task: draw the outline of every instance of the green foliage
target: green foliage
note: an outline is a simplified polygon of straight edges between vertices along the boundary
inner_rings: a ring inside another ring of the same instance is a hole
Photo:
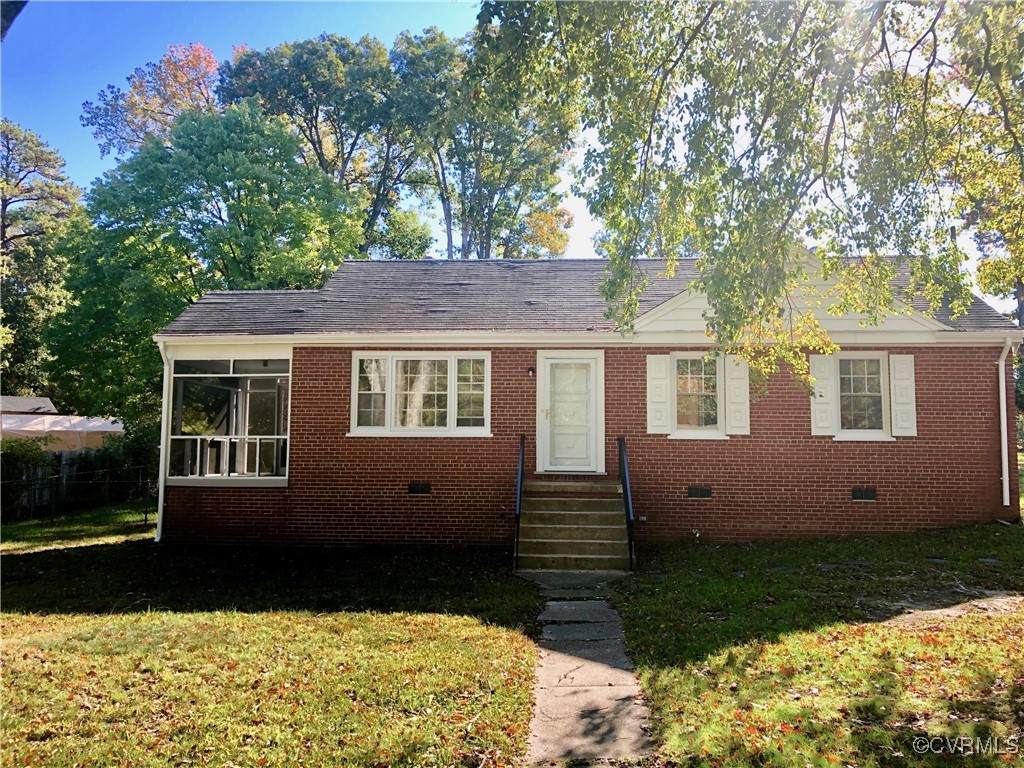
[[[342,259],[355,255],[362,237],[351,197],[319,170],[301,162],[299,140],[281,119],[266,117],[256,103],[244,102],[217,114],[185,113],[174,126],[166,146],[152,138],[90,191],[87,208],[96,226],[77,229],[67,244],[73,255],[67,282],[72,299],[47,332],[58,358],[51,374],[65,393],[74,393],[75,406],[84,413],[122,417],[129,426],[150,424],[159,419],[161,361],[151,336],[208,290],[317,288]]]
[[[255,96],[270,113],[288,117],[302,137],[309,160],[365,200],[364,250],[378,256],[417,258],[425,255],[418,216],[402,206],[414,200],[429,202],[435,195],[443,214],[448,257],[517,257],[564,252],[564,231],[542,239],[541,234],[554,223],[568,223],[558,207],[562,197],[554,191],[570,140],[575,118],[565,104],[550,100],[511,100],[500,79],[490,79],[472,64],[475,54],[471,41],[450,39],[435,28],[418,35],[401,34],[389,54],[379,41],[365,37],[356,42],[331,34],[258,52],[245,49],[221,69],[220,96],[229,103]],[[548,215],[545,226],[530,228],[530,217]]]
[[[17,479],[23,469],[35,469],[45,467],[50,463],[51,457],[45,446],[52,442],[52,437],[40,437],[36,438],[8,438],[0,441],[0,460],[2,460],[3,471],[9,479]]]
[[[0,40],[4,40],[11,25],[27,3],[27,0],[8,0],[0,6]]]
[[[357,42],[335,35],[324,34],[315,39],[285,44],[261,52],[244,49],[221,68],[219,94],[229,104],[256,97],[268,113],[287,117],[302,138],[308,160],[349,190],[359,195],[363,206],[364,252],[395,258],[422,258],[430,244],[422,245],[422,227],[415,214],[400,207],[403,197],[417,192],[424,179],[414,140],[415,126],[400,119],[401,105],[397,103],[398,84],[385,48],[376,38],[364,37]]]
[[[317,287],[345,256],[351,256],[361,239],[351,211],[353,201],[318,170],[308,168],[299,159],[299,141],[280,120],[266,118],[257,104],[247,101],[214,116],[188,112],[173,127],[169,148],[151,139],[134,156],[109,173],[90,191],[88,205],[102,239],[113,238],[118,244],[142,251],[143,260],[156,255],[170,263],[165,271],[181,284],[178,290],[193,299],[210,289],[302,288]]]
[[[119,473],[142,478],[144,482],[151,482],[154,488],[158,476],[160,428],[158,424],[149,424],[141,426],[132,426],[123,433],[110,435],[105,438],[101,448],[93,451],[84,452],[76,456],[76,469],[78,473],[102,472]]]
[[[229,104],[256,96],[268,114],[287,116],[303,138],[311,159],[325,172],[345,184],[367,181],[367,155],[372,152],[373,135],[390,122],[388,98],[393,86],[387,51],[377,39],[364,37],[356,43],[336,35],[325,34],[315,39],[280,45],[262,52],[246,49],[238,51],[233,61],[225,63],[220,72],[219,94]]]
[[[367,254],[372,258],[422,259],[426,257],[433,241],[433,237],[430,226],[417,213],[399,208],[395,208],[384,213],[379,221],[377,229],[371,233],[366,248]]]
[[[4,481],[0,488],[0,510],[8,517],[20,507],[27,495],[32,493],[33,482],[47,475],[46,468],[52,464],[53,458],[46,448],[53,440],[48,436],[35,438],[14,438],[6,437],[0,440],[0,473]]]
[[[50,392],[43,366],[51,356],[42,341],[42,331],[65,301],[64,278],[67,262],[59,243],[71,220],[80,218],[79,191],[63,174],[64,160],[37,135],[5,119],[0,124],[0,308],[2,324],[0,328],[0,373],[3,379],[3,391],[9,394],[34,395]]]
[[[1014,388],[1015,402],[1018,412],[1024,413],[1024,365],[1022,365],[1022,357],[1019,352],[1015,359],[1014,374]]]
[[[475,65],[478,52],[475,40],[452,40],[436,29],[427,29],[420,35],[401,34],[390,53],[399,82],[402,120],[415,127],[419,149],[432,174],[445,225],[448,258],[516,258],[564,252],[564,228],[570,221],[559,207],[563,196],[556,191],[559,171],[566,162],[576,120],[571,102],[533,98],[509,91],[505,82]],[[542,216],[549,217],[545,224],[539,223]]]
[[[1015,302],[1013,317],[1020,324],[1024,318],[1024,145],[1024,89],[1020,76],[1020,63],[1024,56],[1024,15],[1017,4],[989,5],[972,4],[952,8],[952,24],[960,54],[950,78],[960,97],[978,106],[973,109],[953,112],[944,126],[956,140],[948,142],[942,164],[956,193],[954,203],[982,254],[978,269],[978,285],[984,293]],[[957,131],[957,119],[964,127]]]
[[[487,49],[486,68],[524,94],[574,102],[595,141],[585,157],[577,185],[607,229],[600,245],[611,261],[606,291],[612,317],[628,327],[637,311],[636,292],[644,288],[632,261],[645,255],[674,259],[687,252],[700,254],[697,287],[706,292],[712,307],[708,320],[713,339],[726,350],[744,354],[761,374],[787,362],[806,377],[805,351],[833,348],[813,310],[793,304],[795,293],[814,296],[815,271],[827,275],[835,286],[819,298],[825,309],[859,311],[870,323],[895,310],[892,293],[879,277],[894,268],[908,275],[899,293],[927,299],[933,307],[947,294],[956,309],[968,295],[961,266],[964,257],[949,229],[965,223],[963,207],[953,203],[963,190],[962,175],[946,163],[957,147],[972,146],[981,191],[991,163],[1009,171],[998,185],[1001,210],[1018,212],[1020,140],[1024,81],[1020,80],[1022,5],[977,3],[923,5],[887,1],[861,6],[812,0],[799,3],[559,3],[544,0],[526,3],[484,2],[477,30]],[[818,241],[821,266],[794,256],[796,244],[808,237]],[[982,205],[986,226],[1006,230]],[[991,134],[977,136],[976,120],[984,122]],[[959,91],[958,76],[966,79],[972,89]]]

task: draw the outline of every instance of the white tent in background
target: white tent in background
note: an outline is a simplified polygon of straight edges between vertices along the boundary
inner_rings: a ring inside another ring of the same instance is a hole
[[[0,439],[34,438],[49,437],[44,449],[53,452],[101,448],[104,438],[110,435],[123,433],[123,426],[118,422],[107,418],[62,415],[43,413],[2,413],[0,417]]]

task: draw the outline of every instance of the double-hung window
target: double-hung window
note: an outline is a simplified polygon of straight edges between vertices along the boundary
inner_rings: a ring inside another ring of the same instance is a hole
[[[287,473],[287,453],[289,418],[290,361],[286,359],[237,359],[233,360],[180,360],[174,362],[173,373],[167,475],[173,479],[218,478],[284,478]]]
[[[884,378],[881,359],[877,356],[866,358],[840,358],[838,362],[840,431],[868,431],[885,432],[886,426]]]
[[[725,439],[732,435],[750,435],[750,402],[748,366],[741,358],[727,355],[709,355],[702,351],[682,351],[669,354],[647,354],[647,433],[664,434],[673,439],[696,440]]]
[[[709,360],[704,357],[685,357],[676,359],[676,430],[718,430],[720,422],[719,411],[718,360]]]
[[[489,436],[489,396],[490,358],[488,353],[476,352],[452,353],[360,352],[353,355],[352,412],[350,434],[401,435],[418,435]]]
[[[710,358],[701,353],[678,353],[673,356],[675,390],[673,435],[679,437],[702,438],[725,437],[723,408],[722,357]]]
[[[811,433],[819,435],[831,435],[837,440],[891,440],[896,437],[911,437],[917,435],[914,355],[867,351],[851,351],[829,356],[811,355],[809,362],[814,383],[811,401]]]

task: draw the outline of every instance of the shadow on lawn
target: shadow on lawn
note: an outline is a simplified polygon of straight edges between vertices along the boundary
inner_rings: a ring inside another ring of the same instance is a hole
[[[912,674],[915,633],[928,635],[943,622],[940,614],[918,615],[912,620],[896,618],[911,610],[967,612],[969,600],[1024,592],[1024,528],[985,525],[900,535],[721,545],[681,543],[649,552],[638,575],[612,584],[633,658],[645,678],[656,734],[665,746],[665,757],[684,757],[682,765],[803,765],[807,754],[830,754],[839,764],[857,762],[889,766],[942,766],[957,760],[966,765],[1004,765],[1008,753],[978,752],[994,746],[1024,752],[1024,737],[1007,741],[1007,734],[1024,733],[1024,658],[1010,662],[1002,678],[986,681],[987,669],[935,651],[953,669],[964,663],[962,678],[946,689],[929,690],[931,712],[917,711],[906,686],[922,682]],[[859,626],[892,620],[884,629],[862,641]],[[963,639],[982,658],[996,650],[982,640]],[[921,750],[916,740],[937,732],[949,735]],[[829,715],[827,701],[845,704],[841,718]],[[1021,602],[1009,600],[991,610],[1011,610]]]
[[[1024,593],[1024,527],[1005,527],[992,524],[885,536],[859,536],[736,544],[679,543],[653,549],[634,578],[615,583],[616,603],[626,621],[627,637],[640,662],[677,665],[695,662],[722,649],[757,641],[772,642],[792,632],[810,631],[838,622],[884,621],[914,610],[944,609],[994,595]]]
[[[163,610],[182,612],[229,610],[252,612],[296,610],[315,612],[356,611],[405,612],[433,612],[472,615],[484,622],[536,632],[536,618],[543,604],[535,587],[509,573],[509,553],[501,549],[407,548],[315,549],[252,547],[159,545],[147,540],[5,555],[2,572],[3,610],[7,612],[56,613],[123,613]]]

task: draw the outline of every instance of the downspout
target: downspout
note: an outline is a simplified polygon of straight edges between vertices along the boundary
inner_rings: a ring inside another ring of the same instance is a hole
[[[1010,488],[1009,465],[1008,432],[1007,397],[1006,386],[1006,360],[1012,346],[1011,340],[1007,338],[998,361],[998,377],[1000,424],[1000,438],[1002,481],[1002,503],[1004,507],[1010,506]]]
[[[157,342],[164,366],[159,457],[157,525],[156,538],[157,543],[161,540],[163,529],[164,508],[167,467],[167,455],[170,427],[169,418],[172,380],[171,369],[173,362],[173,355],[169,354],[163,341]]]

